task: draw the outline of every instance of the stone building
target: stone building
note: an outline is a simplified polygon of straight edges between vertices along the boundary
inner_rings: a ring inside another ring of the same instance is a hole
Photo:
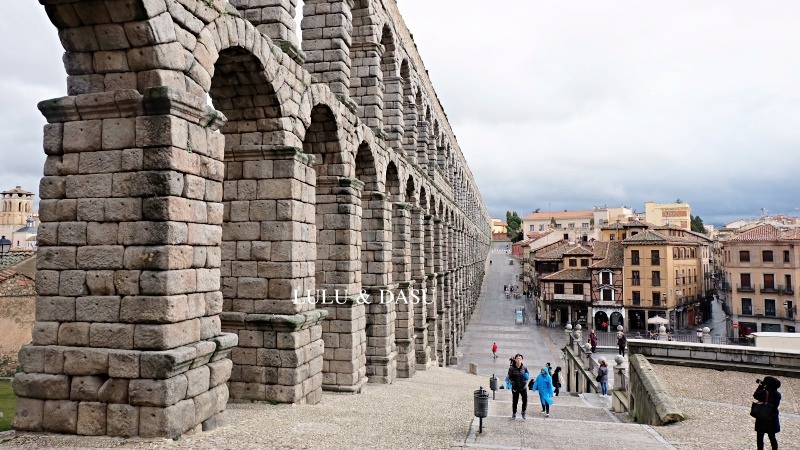
[[[722,242],[724,281],[721,285],[724,297],[730,309],[731,333],[734,337],[746,336],[753,332],[796,332],[797,306],[794,287],[800,276],[800,233],[796,227],[780,229],[771,224],[763,224],[732,235]]]
[[[708,282],[711,240],[699,234],[673,227],[654,227],[644,230],[640,230],[623,240],[624,252],[623,284],[625,328],[631,330],[643,330],[647,328],[649,317],[660,316],[669,320],[669,327],[677,329],[694,326],[703,320],[703,316],[708,318],[711,286]]]
[[[13,382],[18,399],[14,428],[89,435],[176,436],[189,430],[214,428],[228,400],[318,403],[323,390],[360,393],[367,381],[387,383],[434,365],[455,362],[455,350],[478,295],[490,242],[490,218],[453,132],[394,0],[307,0],[304,4],[302,49],[294,36],[296,0],[41,0],[65,48],[67,96],[39,103],[45,117],[44,146],[47,157],[42,178],[33,343],[19,351],[23,370]]]

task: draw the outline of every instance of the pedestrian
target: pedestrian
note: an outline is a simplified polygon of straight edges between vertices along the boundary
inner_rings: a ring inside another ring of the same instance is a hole
[[[550,406],[553,402],[553,395],[554,389],[551,377],[546,366],[541,369],[540,373],[536,378],[532,389],[538,391],[540,401],[542,408],[542,413],[544,413],[546,417],[549,417]]]
[[[588,340],[589,343],[591,348],[591,352],[594,353],[596,350],[598,339],[594,329],[591,329]]]
[[[618,331],[617,334],[617,345],[619,350],[619,354],[624,357],[624,354],[627,341],[625,335],[622,331]]]
[[[539,313],[537,311],[536,316],[536,323],[538,327],[540,325],[541,317]]]
[[[755,425],[755,430],[757,434],[757,450],[764,450],[764,435],[768,435],[772,450],[777,450],[778,448],[776,433],[780,432],[779,407],[781,400],[781,394],[778,390],[781,384],[777,378],[766,376],[763,381],[757,380],[758,386],[752,397],[759,403],[764,403],[771,406],[772,414],[767,418],[756,418]]]
[[[555,370],[552,375],[552,380],[554,387],[554,392],[556,396],[558,396],[562,383],[562,375],[561,370],[562,370],[560,366],[557,366]]]
[[[548,374],[549,375],[552,377],[552,374],[553,370],[550,362],[547,362],[545,367],[547,368]]]
[[[492,351],[493,359],[497,359],[497,354],[498,346],[496,342],[494,342],[492,346]]]
[[[607,396],[607,391],[608,385],[607,387],[608,377],[608,370],[607,361],[604,359],[600,359],[599,363],[600,363],[598,370],[598,374],[596,380],[600,383],[601,393],[603,397]]]
[[[508,370],[507,379],[510,383],[512,391],[512,420],[516,419],[517,410],[520,397],[522,398],[521,413],[522,418],[526,420],[527,397],[526,384],[530,377],[527,367],[523,363],[523,356],[517,353],[513,359],[513,363]]]
[[[605,321],[603,321],[601,325],[602,327],[602,331],[607,331],[608,323]]]

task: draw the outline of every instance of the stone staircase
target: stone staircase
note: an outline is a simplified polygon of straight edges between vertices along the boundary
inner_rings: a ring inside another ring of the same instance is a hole
[[[591,394],[572,395],[563,393],[555,399],[548,417],[541,413],[538,394],[529,390],[527,420],[522,420],[518,411],[517,420],[511,420],[511,391],[500,390],[493,401],[490,394],[488,418],[483,419],[483,430],[479,433],[479,419],[474,419],[468,436],[464,443],[454,443],[451,449],[541,449],[586,448],[649,449],[674,449],[653,427],[632,423],[627,415],[613,413],[610,409],[610,398]]]

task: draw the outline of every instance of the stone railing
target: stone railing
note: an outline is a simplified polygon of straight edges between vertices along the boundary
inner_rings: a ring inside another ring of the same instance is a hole
[[[644,356],[652,363],[681,365],[681,366],[731,370],[777,376],[800,377],[800,351],[744,346],[692,343],[688,342],[643,340],[630,339],[628,343],[628,350],[630,354],[639,354]]]
[[[628,411],[637,423],[645,423],[651,425],[659,426],[684,420],[688,417],[679,409],[657,375],[655,370],[645,356],[637,354],[629,355],[630,387],[628,394]]]

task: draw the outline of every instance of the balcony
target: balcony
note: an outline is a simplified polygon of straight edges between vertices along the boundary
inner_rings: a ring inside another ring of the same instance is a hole
[[[755,292],[755,289],[753,285],[745,285],[737,284],[737,292]]]
[[[655,287],[661,286],[660,279],[661,278],[653,278],[652,281],[652,286]]]
[[[758,290],[762,293],[775,293],[779,292],[779,288],[777,287],[773,284],[769,285],[760,285]]]

